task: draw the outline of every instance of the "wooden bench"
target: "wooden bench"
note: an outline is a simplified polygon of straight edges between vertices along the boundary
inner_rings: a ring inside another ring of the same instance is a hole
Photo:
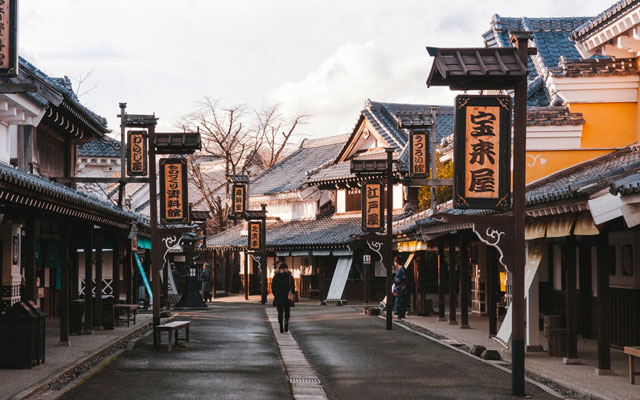
[[[168,331],[168,351],[171,352],[172,348],[172,332],[174,332],[175,338],[175,345],[179,345],[179,330],[183,328],[185,329],[186,335],[185,342],[189,342],[189,329],[190,321],[172,321],[156,327],[157,331],[157,339],[158,347],[161,343],[161,338],[160,331]]]
[[[630,347],[624,346],[624,353],[628,355],[629,367],[629,379],[631,384],[635,384],[635,376],[640,375],[640,372],[635,372],[634,365],[634,357],[640,357],[640,347]]]
[[[131,326],[130,325],[130,320],[132,312],[133,314],[133,324],[136,325],[136,318],[138,306],[137,304],[114,304],[114,311],[117,317],[117,322],[118,324],[122,322],[120,318],[120,311],[126,311],[127,317],[126,321],[127,323],[127,327]]]

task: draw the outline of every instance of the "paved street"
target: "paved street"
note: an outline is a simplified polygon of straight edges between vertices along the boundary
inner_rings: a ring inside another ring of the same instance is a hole
[[[485,399],[510,398],[510,376],[499,370],[398,327],[391,332],[385,330],[383,319],[361,315],[355,307],[326,307],[301,304],[292,310],[291,331],[312,367],[316,369],[326,394],[330,399],[458,399],[462,398]],[[171,353],[153,350],[150,338],[112,363],[103,370],[63,397],[70,399],[94,398],[101,399],[133,398],[138,399],[176,398],[265,399],[286,399],[292,396],[283,366],[263,308],[257,304],[233,303],[216,303],[209,311],[184,313],[178,319],[192,319],[191,344],[179,347]],[[533,399],[554,398],[535,386],[527,386],[527,392]]]

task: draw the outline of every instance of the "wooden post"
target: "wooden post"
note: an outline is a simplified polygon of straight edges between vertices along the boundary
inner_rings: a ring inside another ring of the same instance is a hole
[[[456,239],[455,235],[450,235],[449,240],[449,301],[450,305],[449,310],[449,325],[457,325],[456,306],[457,301],[456,268],[455,252],[456,244]]]
[[[24,296],[25,300],[31,300],[37,303],[38,296],[36,284],[36,264],[35,233],[35,217],[28,217],[26,221],[26,234],[24,243],[25,249],[24,253],[25,257],[24,263],[25,267],[25,294]]]
[[[576,255],[575,236],[571,235],[564,239],[562,249],[562,264],[565,269],[565,281],[566,285],[565,292],[565,319],[567,334],[567,354],[563,361],[564,363],[569,364],[574,363],[578,357],[577,350],[577,303],[576,280],[576,268],[577,270]]]
[[[467,234],[462,234],[460,244],[460,259],[461,259],[459,272],[460,286],[460,298],[461,320],[460,328],[465,329],[469,329],[468,314],[469,292],[469,269],[470,265],[468,251],[469,242]]]
[[[59,344],[62,346],[70,346],[69,335],[69,305],[70,301],[69,290],[69,274],[70,266],[69,249],[70,245],[69,234],[69,228],[62,219],[61,221],[61,236],[59,244],[59,252],[61,260],[61,280],[60,303],[60,340]]]
[[[609,282],[609,272],[611,263],[615,263],[615,257],[609,257],[609,245],[608,232],[604,231],[598,236],[597,253],[597,301],[598,341],[597,364],[596,373],[605,374],[611,372],[611,353],[610,349],[611,327],[611,306]]]
[[[132,244],[132,240],[127,238],[124,242],[125,248],[124,248],[123,271],[123,279],[126,286],[125,290],[126,294],[126,304],[132,304],[133,300],[133,282],[132,259],[133,255]]]
[[[384,262],[386,269],[386,294],[387,298],[386,323],[386,329],[391,331],[393,325],[392,321],[393,303],[392,283],[393,277],[392,273],[393,263],[393,253],[392,249],[393,241],[392,224],[393,218],[392,214],[393,210],[393,148],[386,148],[387,160],[386,204],[387,208],[386,219],[384,253]]]
[[[445,297],[446,287],[445,287],[447,280],[445,276],[447,268],[445,268],[446,261],[445,260],[445,245],[443,239],[439,239],[438,244],[438,293],[439,297],[438,314],[438,321],[446,321],[445,312]]]
[[[249,300],[249,265],[250,267],[249,260],[249,255],[247,251],[245,249],[244,254],[244,298],[245,300]]]
[[[85,315],[84,330],[83,334],[93,334],[93,311],[92,302],[92,275],[93,265],[92,261],[93,243],[93,226],[92,224],[88,226],[88,230],[84,240],[85,273],[85,288],[84,292],[85,302]]]
[[[120,299],[120,241],[117,235],[113,235],[112,240],[113,240],[112,253],[112,286],[113,290],[114,304],[118,304]]]
[[[168,278],[170,268],[170,264],[167,262],[165,265],[163,262],[162,269],[162,273],[163,277],[162,284],[162,289],[163,303],[168,311],[169,307],[170,309],[169,295],[168,297],[169,280],[169,276]],[[187,258],[187,262],[192,262],[192,260]]]
[[[494,337],[497,333],[497,292],[499,276],[498,273],[498,263],[497,250],[492,246],[487,246],[487,253],[486,251],[487,259],[487,271],[488,275],[487,280],[487,310],[489,317],[489,337]]]
[[[591,240],[586,240],[580,245],[579,262],[580,303],[581,317],[581,323],[580,332],[583,338],[592,338],[592,299],[593,295],[592,290],[591,257]]]
[[[151,259],[150,273],[148,277],[151,281],[153,300],[152,304],[153,326],[153,343],[156,348],[159,344],[159,333],[156,328],[160,325],[160,285],[159,272],[162,265],[162,244],[159,236],[158,225],[158,208],[156,172],[156,151],[154,142],[155,136],[155,124],[148,125],[148,138],[149,144],[148,155],[149,178],[150,209]]]
[[[102,317],[102,291],[103,287],[102,278],[102,264],[103,260],[102,253],[103,248],[102,233],[101,229],[97,229],[95,233],[95,246],[96,250],[95,259],[95,267],[96,271],[95,276],[96,283],[95,284],[95,316],[96,322],[94,326],[96,330],[103,330]]]
[[[421,305],[419,300],[420,286],[420,275],[418,269],[418,264],[417,260],[418,256],[416,253],[413,260],[413,279],[414,283],[413,294],[413,308],[415,315],[419,315],[421,311]]]
[[[365,305],[369,303],[371,299],[370,284],[370,268],[372,264],[365,264],[363,261],[362,267],[363,267],[364,301]],[[363,255],[369,255],[373,263],[373,258],[369,251],[364,250]]]

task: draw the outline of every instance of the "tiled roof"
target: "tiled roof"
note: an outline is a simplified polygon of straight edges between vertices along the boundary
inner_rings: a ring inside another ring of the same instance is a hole
[[[349,236],[362,233],[361,218],[357,217],[322,217],[316,220],[281,222],[268,222],[266,230],[266,248],[305,247],[311,248],[328,247],[343,247],[354,239]],[[244,225],[238,225],[207,239],[207,248],[246,248],[248,238],[240,235]]]
[[[579,40],[596,32],[602,27],[611,22],[621,17],[634,8],[640,3],[638,0],[620,0],[610,7],[595,17],[587,21],[575,28],[571,36],[575,40]]]
[[[543,126],[554,125],[558,126],[563,125],[581,125],[585,123],[582,113],[571,113],[567,107],[563,106],[558,107],[529,107],[527,110],[527,126]]]
[[[96,137],[90,142],[78,146],[78,156],[91,157],[109,157],[118,158],[121,156],[120,149],[120,142],[107,136],[105,136],[100,138]]]
[[[98,199],[68,187],[53,182],[43,177],[38,176],[6,164],[0,162],[0,183],[6,184],[26,190],[34,196],[40,196],[47,197],[84,208],[94,210],[100,213],[120,218],[134,221],[138,219],[138,215],[119,208],[107,202]]]
[[[77,96],[73,90],[71,83],[68,77],[58,78],[52,78],[25,59],[21,57],[19,59],[20,67],[25,69],[49,85],[62,94],[65,100],[76,110],[90,121],[95,129],[102,134],[108,132],[107,123],[106,118],[100,116],[81,104]],[[43,105],[48,105],[48,101],[35,92],[31,98],[35,101]]]
[[[328,181],[343,179],[348,179],[353,177],[350,171],[350,161],[346,161],[330,165],[326,167],[321,169],[317,172],[310,176],[307,180],[308,183],[318,183]]]
[[[640,145],[631,145],[603,156],[578,164],[532,183],[527,186],[526,203],[530,205],[541,204],[555,201],[588,196],[589,194],[607,187],[614,181],[636,173],[640,168]]]
[[[323,138],[303,141],[298,149],[287,157],[263,173],[251,183],[250,190],[250,195],[259,195],[280,193],[298,190],[305,182],[310,171],[322,166],[334,160],[348,138],[348,135],[341,135],[328,138]]]
[[[638,68],[634,58],[601,59],[567,60],[561,57],[558,68],[550,71],[555,76],[573,77],[592,76],[613,76],[638,75]]]
[[[489,31],[483,34],[486,47],[505,47],[512,46],[509,42],[509,31],[532,31],[534,44],[538,50],[538,54],[529,58],[528,66],[529,70],[528,107],[543,107],[549,105],[557,99],[552,99],[548,92],[544,82],[533,84],[540,77],[545,77],[548,70],[557,67],[561,57],[568,59],[582,59],[574,44],[569,38],[574,29],[591,19],[587,17],[565,18],[516,18],[502,17],[495,13],[492,19]]]

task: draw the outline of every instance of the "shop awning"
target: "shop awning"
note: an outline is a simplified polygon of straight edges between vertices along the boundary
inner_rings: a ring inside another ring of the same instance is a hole
[[[595,223],[593,218],[589,212],[585,212],[578,217],[574,230],[574,235],[597,235],[600,233]]]
[[[551,238],[562,237],[569,236],[574,222],[574,216],[572,215],[570,216],[559,216],[547,222],[546,227],[547,232],[546,237]]]
[[[540,238],[544,238],[546,234],[546,225],[547,225],[545,221],[533,221],[535,222],[530,222],[526,224],[525,229],[525,240],[531,240]]]
[[[397,245],[398,249],[398,252],[408,252],[423,251],[427,250],[427,243],[422,241],[408,241],[404,242],[399,242]]]
[[[143,236],[137,236],[137,245],[138,249],[151,249],[151,239],[147,237]]]
[[[342,297],[352,262],[353,257],[350,256],[346,257],[339,257],[333,276],[330,286],[328,294],[326,300],[331,301],[338,301],[342,300]]]

